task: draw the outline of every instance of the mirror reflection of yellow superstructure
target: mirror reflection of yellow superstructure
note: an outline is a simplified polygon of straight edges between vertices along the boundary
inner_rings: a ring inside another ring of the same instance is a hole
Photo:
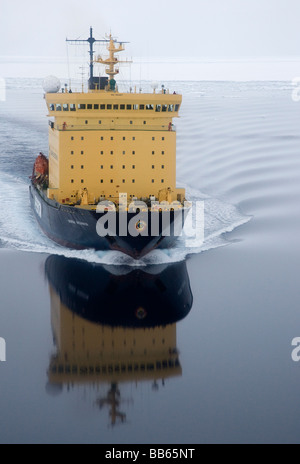
[[[71,388],[75,385],[89,384],[94,386],[107,385],[107,395],[98,395],[95,404],[101,409],[107,405],[110,410],[111,423],[126,421],[126,415],[121,409],[120,385],[125,382],[151,381],[154,390],[159,382],[182,374],[176,342],[176,322],[186,316],[192,305],[192,297],[185,263],[176,264],[163,269],[157,266],[150,269],[150,273],[134,270],[126,274],[114,274],[102,266],[95,266],[81,261],[51,256],[46,263],[46,273],[49,283],[51,302],[51,319],[56,349],[56,354],[52,356],[48,373],[48,389],[55,388],[61,391],[64,386]],[[180,280],[181,286],[176,285]]]

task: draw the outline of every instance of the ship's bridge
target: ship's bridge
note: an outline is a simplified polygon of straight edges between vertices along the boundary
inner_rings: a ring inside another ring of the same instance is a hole
[[[95,129],[99,130],[110,127],[112,122],[120,129],[138,129],[138,125],[143,130],[156,130],[171,130],[175,128],[172,125],[172,118],[177,117],[179,112],[182,100],[182,96],[176,93],[169,93],[165,91],[158,93],[124,93],[105,91],[98,91],[71,93],[66,91],[56,94],[46,93],[46,99],[49,117],[55,117],[56,128],[59,130],[77,129]]]

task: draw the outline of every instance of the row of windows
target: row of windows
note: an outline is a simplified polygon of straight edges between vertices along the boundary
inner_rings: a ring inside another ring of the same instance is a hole
[[[104,165],[100,165],[100,169],[104,169]],[[131,165],[132,169],[135,169],[136,167],[135,165]],[[114,169],[114,166],[112,165],[110,165],[110,169]],[[122,165],[122,169],[126,169],[126,166],[124,165]],[[161,169],[163,169],[166,167],[163,165],[161,165]],[[71,165],[71,169],[74,169],[74,165]],[[81,165],[81,169],[84,169],[84,165]],[[155,165],[152,165],[152,169],[155,169]]]
[[[100,141],[104,141],[105,140],[104,136],[101,136],[100,139]],[[74,141],[75,140],[74,136],[71,136],[71,141]],[[111,142],[112,140],[113,142],[114,138],[112,135],[110,138]],[[124,135],[122,138],[123,142],[124,140],[125,142],[126,138]],[[136,138],[134,135],[132,138],[133,142],[134,140],[135,142]],[[165,139],[164,135],[162,138],[161,136],[161,140],[164,141]],[[157,139],[154,137],[152,137],[152,141],[154,141]],[[83,135],[81,138],[82,142],[84,139]]]
[[[100,155],[104,155],[104,151],[100,151]],[[113,155],[114,153],[114,151],[110,151],[110,155]],[[125,155],[126,153],[126,151],[122,151],[122,155]],[[131,154],[134,155],[137,153],[134,151],[132,151]],[[74,155],[74,151],[70,151],[71,155]],[[165,153],[165,151],[161,151],[161,154],[164,155]],[[84,151],[81,151],[80,154],[83,155],[84,155]],[[152,151],[152,155],[155,155],[155,151]]]
[[[114,180],[112,179],[110,179],[110,183],[113,184],[114,182]],[[126,179],[122,179],[122,183],[126,183]],[[100,179],[100,183],[104,183],[104,180],[102,179]],[[131,183],[135,183],[135,179],[133,179],[132,178]],[[160,183],[164,183],[164,179],[161,179]],[[73,184],[74,183],[74,179],[71,179],[71,183]],[[81,179],[81,183],[83,184],[84,183],[84,179]],[[155,179],[152,179],[151,182],[154,183],[155,183]]]
[[[90,374],[97,375],[101,373],[103,374],[117,372],[132,372],[143,371],[141,372],[159,370],[171,368],[178,367],[180,364],[178,359],[167,359],[162,361],[157,361],[154,363],[137,363],[125,365],[126,364],[117,364],[92,365],[87,366],[79,365],[61,364],[55,365],[51,365],[51,373],[54,374],[64,374],[62,373],[71,374],[69,373],[83,375]],[[133,354],[133,351],[130,352]]]
[[[63,123],[62,127],[64,131],[68,127],[66,123]],[[53,130],[54,127],[54,122],[49,121],[49,124]],[[87,125],[89,124],[89,120],[85,120],[85,125]],[[133,121],[131,119],[129,122],[130,125],[133,125]],[[143,122],[143,125],[146,125],[147,123],[147,122],[145,119]],[[98,122],[99,126],[100,124],[101,126],[102,122],[100,119]],[[93,119],[92,122],[93,123],[95,124],[95,122]],[[169,130],[171,130],[171,125],[170,128]],[[114,122],[113,120],[112,122]]]
[[[50,111],[67,111],[86,110],[142,110],[142,111],[146,110],[158,112],[178,112],[180,105],[178,104],[155,104],[157,105],[149,104],[85,104],[81,103],[77,104],[72,104],[50,103],[49,105]]]

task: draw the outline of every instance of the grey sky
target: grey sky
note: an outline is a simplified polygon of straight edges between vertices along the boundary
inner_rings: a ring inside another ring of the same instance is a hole
[[[155,0],[146,1],[136,0],[50,0],[0,0],[0,55],[37,56],[65,56],[65,38],[88,37],[90,24],[94,27],[96,36],[101,36],[110,31],[120,39],[130,41],[129,53],[134,56],[192,56],[197,57],[300,56],[299,47],[300,0],[171,0],[167,1]]]

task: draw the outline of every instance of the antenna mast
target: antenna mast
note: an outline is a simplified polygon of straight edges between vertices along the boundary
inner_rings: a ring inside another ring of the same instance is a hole
[[[67,42],[74,45],[78,44],[82,44],[89,43],[89,48],[90,66],[89,64],[90,70],[90,82],[92,82],[94,75],[94,44],[97,43],[108,43],[113,44],[114,42],[120,44],[120,46],[119,50],[113,50],[116,51],[121,51],[122,47],[122,44],[127,42],[118,42],[112,39],[111,35],[109,39],[105,39],[99,40],[94,38],[93,35],[93,29],[94,28],[90,27],[90,35],[88,39],[66,39],[66,43]]]
[[[93,36],[93,29],[94,28],[90,27],[90,35],[88,39],[70,39],[72,40],[66,39],[66,42],[70,42],[69,43],[74,45],[81,44],[89,43],[90,66],[90,78],[93,78],[93,74],[94,58],[93,60],[94,52],[94,43],[99,42],[107,42],[107,40],[96,40]]]

